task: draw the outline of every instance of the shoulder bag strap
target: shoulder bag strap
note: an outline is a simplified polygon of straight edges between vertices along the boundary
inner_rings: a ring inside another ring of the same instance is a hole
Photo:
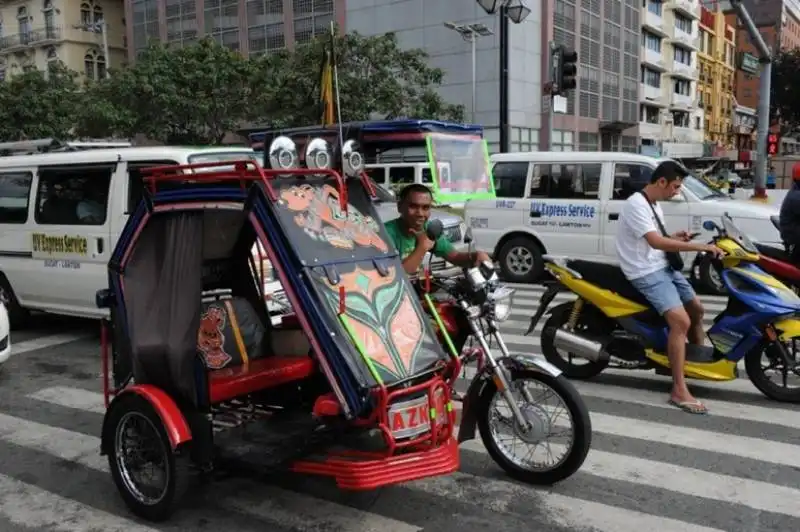
[[[650,201],[647,195],[642,191],[638,191],[645,199],[648,205],[651,209],[654,215],[657,224],[663,236],[669,238],[670,236],[666,231],[664,226],[658,214],[655,210],[653,205]]]

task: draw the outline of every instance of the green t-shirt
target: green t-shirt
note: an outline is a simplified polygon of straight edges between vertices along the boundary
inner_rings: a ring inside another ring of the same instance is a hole
[[[405,259],[413,252],[416,247],[416,237],[407,233],[402,227],[402,223],[399,217],[384,224],[388,234],[399,251],[401,260]],[[438,257],[445,259],[448,254],[454,250],[454,247],[444,234],[437,239],[431,252]]]

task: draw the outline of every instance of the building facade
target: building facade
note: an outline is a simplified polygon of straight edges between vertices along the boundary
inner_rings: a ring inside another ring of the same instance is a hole
[[[703,114],[699,107],[697,87],[698,77],[698,3],[685,0],[662,2],[654,0],[643,0],[641,8],[640,94],[638,132],[643,153],[682,157],[697,157],[702,155],[703,145]]]
[[[125,18],[130,22],[127,26],[128,56],[132,62],[151,39],[172,44],[188,45],[206,36],[211,36],[223,45],[247,55],[255,55],[287,47],[291,48],[295,42],[307,42],[316,34],[330,32],[330,21],[335,20],[341,27],[345,27],[345,0],[125,0]]]
[[[125,42],[124,35],[125,21],[122,1],[100,0],[31,0],[33,1],[3,3],[0,9],[0,80],[4,80],[30,69],[47,70],[49,64],[61,61],[69,68],[93,79],[105,77],[108,67],[120,67],[125,60]],[[107,59],[103,46],[102,35],[98,22],[106,21],[109,55]]]
[[[733,126],[734,109],[736,105],[734,83],[736,35],[736,29],[726,22],[725,15],[717,2],[700,6],[700,48],[698,52],[700,71],[698,88],[699,100],[704,112],[705,140],[719,149],[732,150],[735,146]]]

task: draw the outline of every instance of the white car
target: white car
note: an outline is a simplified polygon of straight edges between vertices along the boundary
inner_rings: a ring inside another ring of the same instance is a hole
[[[0,369],[3,365],[8,359],[11,351],[10,326],[7,311],[4,304],[0,301]]]

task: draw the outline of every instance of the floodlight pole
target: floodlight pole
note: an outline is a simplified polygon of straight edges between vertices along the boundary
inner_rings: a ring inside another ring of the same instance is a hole
[[[510,152],[509,134],[509,124],[510,120],[509,105],[509,64],[510,60],[509,45],[509,20],[507,3],[502,1],[499,10],[500,19],[499,24],[499,48],[501,58],[500,65],[499,94],[499,129],[500,153],[506,153]]]

